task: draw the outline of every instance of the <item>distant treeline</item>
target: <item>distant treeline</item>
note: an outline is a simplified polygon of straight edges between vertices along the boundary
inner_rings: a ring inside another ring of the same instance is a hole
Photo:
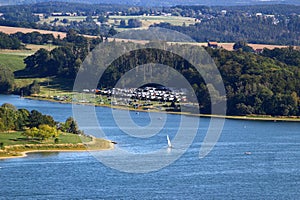
[[[16,16],[19,20],[18,14],[19,12],[24,13],[45,13],[48,17],[54,12],[63,12],[61,13],[73,12],[80,16],[102,15],[108,12],[115,13],[129,10],[132,6],[123,5],[117,4],[93,4],[81,3],[63,2],[53,1],[51,2],[37,3],[22,5],[18,5],[0,6],[0,12],[5,14],[4,16],[10,20],[14,20]]]
[[[100,22],[103,17],[109,18],[109,15],[159,15],[163,13],[167,13],[174,16],[192,17],[196,19],[196,25],[184,26],[174,26],[164,23],[155,26],[169,28],[187,34],[197,41],[201,42],[209,40],[213,40],[225,42],[233,42],[239,40],[245,40],[252,43],[261,43],[291,45],[299,45],[300,10],[300,6],[284,5],[271,5],[222,7],[192,6],[156,7],[146,7],[119,5],[100,5],[53,2],[35,4],[0,7],[0,12],[4,14],[0,19],[0,25],[31,28],[66,32],[72,28],[81,34],[110,36],[117,32],[112,28],[104,23],[98,26],[91,16],[100,16]],[[45,18],[49,17],[54,12],[58,12],[65,13],[69,12],[74,13],[79,16],[82,15],[87,16],[86,20],[78,22],[74,20],[66,25],[58,25],[46,23],[41,24],[37,23],[40,18],[33,13],[43,13]],[[128,27],[138,27],[136,24]],[[256,17],[257,13],[263,14]],[[275,15],[267,17],[264,15]]]
[[[215,9],[220,11],[222,10],[226,10],[233,13],[235,12],[244,13],[252,13],[250,14],[262,13],[272,15],[283,15],[288,16],[298,14],[300,14],[300,6],[298,5],[275,4],[274,4],[265,4],[260,5],[256,5],[238,6],[216,6],[212,8],[216,8]]]
[[[289,16],[293,15],[300,14],[300,6],[298,5],[275,4],[264,4],[260,5],[256,5],[238,6],[214,6],[208,7],[210,6],[192,5],[180,5],[171,7],[167,7],[162,11],[173,13],[171,12],[176,12],[182,16],[192,17],[199,18],[204,14],[210,14],[216,16],[216,14],[220,14],[224,15],[225,14],[220,11],[226,11],[225,15],[230,14],[228,15],[235,14],[247,14],[254,15],[257,13],[263,13],[269,15],[280,15]]]
[[[109,5],[97,4],[99,5],[86,4],[54,2],[50,2],[46,3],[42,3],[26,5],[4,6],[0,6],[0,13],[4,13],[0,18],[0,25],[4,26],[21,27],[38,29],[56,31],[66,32],[71,29],[75,29],[78,33],[83,34],[99,36],[99,35],[110,36],[115,34],[111,27],[104,25],[99,26],[90,18],[86,18],[88,19],[80,22],[74,21],[70,22],[70,25],[63,26],[61,25],[53,26],[49,24],[45,23],[41,24],[37,23],[39,21],[39,17],[33,14],[36,13],[43,13],[45,18],[50,17],[53,12],[59,12],[64,13],[69,12],[76,13],[77,16],[89,16],[89,17],[97,15],[100,16],[106,16],[108,12],[112,14],[118,14],[118,12],[125,11],[131,12],[128,6],[120,5]],[[135,8],[132,12],[136,13]]]
[[[0,18],[0,25],[3,26],[19,27],[37,29],[53,31],[66,32],[72,29],[76,30],[78,33],[83,34],[89,35],[100,36],[102,35],[108,37],[106,36],[111,36],[117,33],[114,29],[115,28],[104,25],[99,26],[93,21],[86,21],[88,20],[78,22],[74,21],[70,22],[70,25],[64,26],[60,25],[56,26],[54,26],[44,23],[45,24],[33,23],[35,22],[30,23],[26,21],[21,21],[24,19],[20,19],[20,21],[13,21],[5,19]]]
[[[224,17],[220,17],[212,19],[203,19],[201,23],[196,23],[195,25],[185,26],[174,26],[168,23],[161,23],[153,26],[159,27],[166,28],[174,30],[181,32],[190,36],[194,39],[199,42],[204,42],[210,40],[215,41],[230,42],[234,42],[240,40],[245,40],[251,43],[281,44],[284,45],[299,45],[300,25],[300,16],[292,16],[287,19],[283,17],[279,20],[270,17],[254,16],[244,16],[235,14],[228,16]]]
[[[192,6],[177,6],[169,8],[165,8],[164,12],[169,12],[173,15],[192,17],[199,20],[195,25],[183,26],[185,25],[176,26],[166,23],[161,23],[155,26],[167,28],[187,34],[197,41],[202,42],[209,40],[227,42],[234,42],[240,40],[245,40],[252,43],[265,43],[272,44],[295,45],[299,45],[300,23],[300,6],[286,5],[259,5],[255,6],[238,6],[228,7],[224,6],[220,7]]]

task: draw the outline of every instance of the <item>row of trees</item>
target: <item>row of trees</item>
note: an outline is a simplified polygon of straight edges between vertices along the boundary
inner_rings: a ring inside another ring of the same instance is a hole
[[[19,32],[10,35],[11,37],[16,38],[22,42],[22,43],[29,44],[35,44],[40,45],[52,43],[53,44],[58,44],[61,42],[60,38],[57,38],[57,39],[52,35],[54,34],[42,34],[36,31],[28,33],[26,33]]]
[[[232,42],[240,40],[245,40],[251,43],[265,43],[272,44],[295,45],[299,45],[299,37],[300,31],[299,27],[300,21],[300,16],[295,16],[288,18],[284,18],[277,21],[269,16],[269,18],[252,16],[246,16],[239,14],[224,17],[220,17],[209,19],[203,19],[201,23],[196,23],[195,25],[185,26],[174,26],[168,23],[161,23],[153,26],[156,26],[166,28],[174,30],[181,32],[190,36],[197,41],[201,42],[209,40],[214,40],[226,42]]]
[[[55,38],[52,34],[42,34],[36,31],[29,33],[25,33],[19,32],[12,34],[8,34],[1,32],[0,33],[0,49],[11,49],[15,50],[20,49],[24,49],[27,47],[21,43],[30,44],[35,44],[39,45],[48,44],[61,45],[64,41],[59,38]]]
[[[24,48],[24,45],[22,45],[20,40],[15,37],[11,35],[6,34],[2,32],[0,32],[0,49],[15,49],[13,50]]]
[[[140,20],[136,19],[129,19],[127,25],[125,20],[121,20],[120,22],[120,26],[118,27],[123,28],[137,28],[142,26],[142,22]]]
[[[6,131],[15,130],[17,131],[24,130],[28,127],[30,128],[37,127],[43,124],[48,125],[52,127],[56,126],[57,122],[56,123],[52,117],[48,115],[44,115],[41,113],[35,110],[29,111],[25,109],[18,109],[14,106],[8,103],[4,103],[0,108],[0,130],[1,132]]]
[[[14,130],[15,131],[24,131],[23,134],[29,138],[44,140],[50,138],[56,138],[61,132],[65,132],[77,134],[82,133],[78,128],[77,124],[72,117],[68,118],[64,123],[59,123],[55,121],[52,117],[48,115],[44,115],[36,110],[29,111],[26,109],[18,109],[11,104],[5,102],[0,108],[0,132],[10,131]]]

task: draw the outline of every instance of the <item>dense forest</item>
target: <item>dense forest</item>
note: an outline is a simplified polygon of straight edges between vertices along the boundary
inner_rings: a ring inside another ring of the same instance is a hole
[[[288,45],[299,45],[300,25],[300,6],[288,5],[258,5],[254,6],[236,6],[228,7],[224,6],[220,7],[194,6],[177,6],[163,9],[165,12],[169,12],[175,15],[195,18],[199,21],[194,25],[184,26],[176,26],[166,23],[161,23],[153,26],[157,26],[174,30],[187,34],[197,41],[201,42],[209,40],[227,42],[234,42],[240,40],[245,40],[251,43],[283,44]]]
[[[251,53],[241,52],[233,52],[222,50],[217,50],[207,49],[208,51],[215,61],[221,73],[226,88],[228,104],[228,113],[234,115],[260,114],[265,115],[281,115],[285,116],[290,115],[299,115],[299,87],[296,86],[300,84],[300,66],[299,57],[294,57],[289,60],[281,60],[284,62],[281,62],[276,59],[275,60],[277,48],[268,54],[268,57]],[[288,49],[278,50],[282,52],[282,57],[286,57],[290,54],[293,53],[299,56],[299,52],[290,48]],[[293,63],[296,65],[289,65],[286,63]]]
[[[247,115],[251,114],[270,115],[280,115],[287,116],[300,114],[299,107],[299,97],[300,91],[298,86],[300,83],[300,52],[291,48],[270,50],[266,49],[261,55],[243,51],[242,48],[235,51],[227,51],[223,49],[215,49],[207,48],[206,50],[214,60],[222,76],[226,89],[228,104],[228,114],[233,115]],[[110,67],[105,71],[99,83],[98,87],[114,87],[118,80],[129,70],[138,65],[146,64],[154,60],[159,63],[174,67],[178,71],[189,81],[197,95],[202,113],[210,113],[211,104],[207,86],[202,78],[190,64],[181,58],[177,58],[165,51],[152,50],[147,48],[127,55],[127,54],[114,61]],[[74,77],[79,68],[81,62],[77,62],[73,54],[63,50],[64,46],[50,52],[46,50],[41,50],[25,60],[27,70],[34,70],[41,75],[51,73],[52,75]],[[192,50],[190,46],[182,46],[180,51],[185,51]],[[56,52],[63,55],[64,59],[58,58],[56,62],[52,59],[56,58]],[[166,79],[171,77],[167,72],[159,75]],[[33,59],[37,63],[33,66],[29,61]],[[111,43],[115,45],[120,45],[117,43]],[[129,44],[133,46],[139,44]],[[97,69],[92,73],[97,73]],[[41,56],[46,58],[41,59]]]

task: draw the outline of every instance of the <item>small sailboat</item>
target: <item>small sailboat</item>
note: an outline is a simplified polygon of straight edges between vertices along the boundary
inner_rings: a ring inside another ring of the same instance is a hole
[[[172,145],[168,135],[167,136],[168,148],[172,148]]]

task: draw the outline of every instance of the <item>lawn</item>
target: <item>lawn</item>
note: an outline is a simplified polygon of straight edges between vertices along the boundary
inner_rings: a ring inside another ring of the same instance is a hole
[[[42,96],[62,96],[66,95],[71,96],[73,88],[73,81],[69,79],[60,78],[52,77],[47,77],[43,78],[16,78],[15,81],[15,85],[17,88],[21,88],[30,84],[34,82],[32,81],[37,81],[40,85],[40,91],[39,95]]]
[[[25,140],[25,137],[21,135],[21,132],[12,132],[8,133],[0,133],[0,143],[1,141],[4,145],[5,146],[9,145],[24,144],[36,144],[37,142]]]
[[[21,88],[30,84],[33,83],[34,79],[35,80],[41,84],[47,84],[47,80],[49,79],[46,78],[19,78],[15,79],[15,84],[17,88]]]
[[[12,70],[12,71],[16,71],[21,70],[25,68],[24,59],[29,56],[33,54],[37,51],[42,48],[44,48],[48,50],[51,50],[58,46],[52,45],[38,45],[28,44],[30,45],[26,45],[26,47],[27,49],[20,50],[16,50],[0,49],[0,67],[8,68]]]
[[[31,144],[41,144],[39,143],[46,144],[54,144],[54,140],[53,139],[49,139],[44,141],[42,141],[27,139],[24,135],[23,137],[22,132],[10,132],[8,133],[0,133],[0,143],[1,141],[4,145],[5,146],[12,145]],[[74,134],[64,133],[59,135],[59,143],[57,144],[75,144],[82,143],[82,141],[86,142],[91,141],[91,139],[87,137],[81,136]]]
[[[6,54],[0,53],[0,66],[2,67],[12,69],[10,70],[15,71],[20,70],[25,68],[25,65],[23,60],[27,57],[26,56],[10,54]]]

